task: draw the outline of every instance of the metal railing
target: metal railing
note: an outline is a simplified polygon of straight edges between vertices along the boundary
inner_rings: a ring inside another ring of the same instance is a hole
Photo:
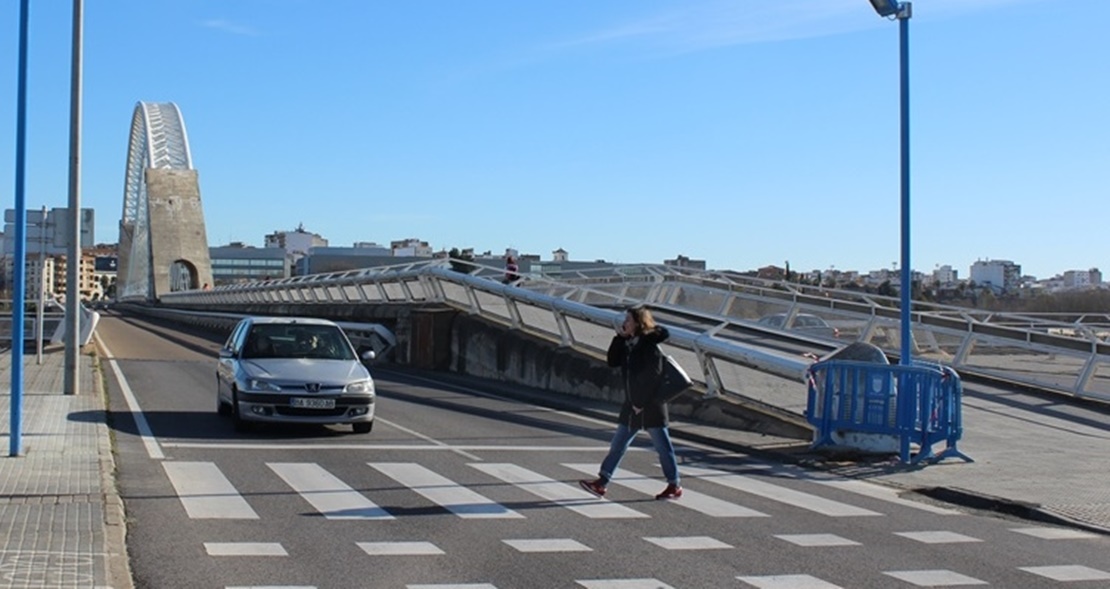
[[[161,298],[162,305],[198,308],[248,304],[443,304],[557,341],[561,345],[603,353],[625,306],[639,302],[686,319],[665,346],[708,395],[731,394],[759,400],[766,392],[745,389],[746,369],[754,369],[801,383],[811,359],[724,336],[735,330],[797,340],[819,355],[853,341],[871,342],[896,357],[900,339],[898,299],[871,294],[762,280],[729,273],[696,271],[664,266],[619,266],[600,271],[565,273],[557,277],[529,276],[511,285],[502,284],[503,269],[455,260],[436,260],[244,284],[224,285],[210,290],[169,293]],[[1110,401],[1110,344],[1098,336],[1101,320],[1062,321],[1060,317],[1004,314],[915,302],[911,317],[915,358],[951,366],[967,376],[980,375],[1079,397]],[[795,332],[773,330],[755,323],[762,316],[778,312],[816,314],[840,330],[839,340],[816,338]],[[799,386],[793,409],[804,407],[804,386]]]

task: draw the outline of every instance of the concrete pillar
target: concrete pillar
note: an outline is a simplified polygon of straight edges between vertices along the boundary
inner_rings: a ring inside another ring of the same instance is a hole
[[[197,174],[195,170],[150,169],[146,169],[146,177],[149,213],[149,233],[151,241],[151,262],[154,285],[153,297],[157,298],[171,290],[170,271],[175,262],[181,262],[191,266],[195,273],[195,283],[191,288],[200,288],[205,284],[212,285],[212,273]]]

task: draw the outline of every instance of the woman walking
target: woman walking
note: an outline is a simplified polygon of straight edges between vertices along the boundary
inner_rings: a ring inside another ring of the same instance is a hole
[[[662,355],[657,346],[670,335],[666,328],[656,324],[649,310],[641,305],[627,311],[622,325],[608,347],[607,360],[610,367],[620,367],[625,393],[618,424],[607,455],[600,467],[598,478],[593,480],[581,480],[580,485],[586,490],[600,497],[605,495],[609,483],[636,434],[642,429],[646,429],[658,454],[667,486],[655,499],[677,499],[683,495],[674,449],[668,430],[668,413],[666,404],[656,401],[656,390],[662,374]]]

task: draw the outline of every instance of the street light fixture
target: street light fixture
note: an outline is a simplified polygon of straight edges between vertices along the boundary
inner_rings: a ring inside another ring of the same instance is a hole
[[[899,21],[900,43],[900,104],[901,164],[901,275],[900,302],[901,336],[900,365],[911,365],[912,346],[911,319],[911,310],[912,274],[910,260],[910,167],[909,144],[909,75],[908,22],[912,15],[911,3],[894,0],[870,0],[875,11],[882,17],[893,17]]]

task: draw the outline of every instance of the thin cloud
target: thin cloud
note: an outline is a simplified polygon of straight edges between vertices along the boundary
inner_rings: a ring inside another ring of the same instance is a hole
[[[865,0],[793,0],[787,3],[762,0],[717,0],[700,4],[694,4],[649,15],[545,47],[548,52],[617,44],[638,44],[657,51],[684,53],[735,45],[777,42],[830,36],[883,26]],[[919,0],[914,2],[915,18],[944,18],[1022,3],[1040,2],[1046,0]]]
[[[202,26],[213,29],[226,32],[237,35],[244,36],[259,36],[260,34],[257,30],[251,27],[234,23],[221,19],[212,19],[201,23]]]

